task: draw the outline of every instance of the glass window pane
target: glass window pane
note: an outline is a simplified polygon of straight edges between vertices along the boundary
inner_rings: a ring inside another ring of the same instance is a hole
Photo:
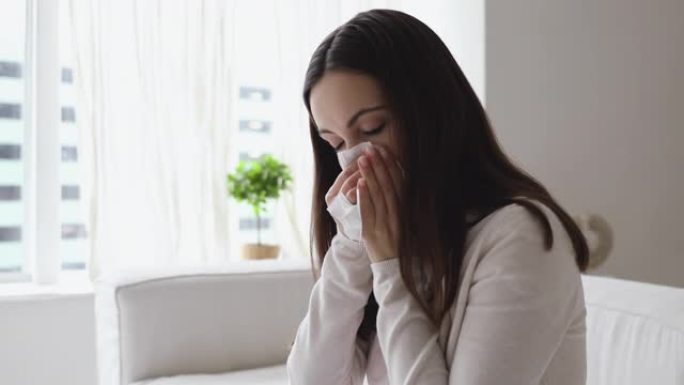
[[[61,159],[60,169],[61,197],[60,211],[61,237],[59,254],[62,262],[62,268],[70,270],[79,269],[84,269],[87,256],[87,232],[85,226],[85,213],[82,199],[79,148],[79,135],[76,123],[78,116],[74,86],[73,58],[68,9],[68,3],[60,0],[59,29],[60,41],[59,49],[61,73],[60,80],[60,95],[61,114],[60,133]]]
[[[25,271],[25,247],[23,239],[25,217],[24,202],[24,176],[25,168],[23,162],[24,129],[25,123],[24,117],[25,83],[26,1],[0,1],[0,281],[5,273]]]
[[[256,2],[245,0],[236,1],[236,13],[241,15],[236,22],[235,53],[239,53],[235,58],[235,94],[236,98],[235,109],[236,118],[235,151],[232,159],[230,172],[234,171],[238,161],[249,161],[254,160],[265,154],[272,154],[277,146],[273,134],[274,130],[279,129],[274,118],[274,91],[278,72],[277,61],[272,58],[278,55],[274,13],[264,13],[261,5]],[[228,202],[232,212],[237,212],[238,216],[230,216],[236,223],[231,226],[231,255],[239,255],[239,245],[250,243],[274,243],[276,235],[274,225],[274,200],[269,200],[259,219],[254,214],[251,207],[245,203],[239,203],[232,199]]]

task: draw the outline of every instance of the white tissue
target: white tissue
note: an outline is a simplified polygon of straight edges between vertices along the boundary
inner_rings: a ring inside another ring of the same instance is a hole
[[[333,199],[327,209],[330,214],[336,219],[342,228],[339,229],[344,235],[353,240],[357,241],[361,241],[362,228],[362,224],[359,205],[351,203],[344,194],[340,191]],[[372,147],[372,143],[367,141],[360,143],[349,149],[338,152],[338,158],[341,168],[345,169],[361,155],[366,148]],[[357,203],[359,200],[357,189]]]
[[[362,235],[362,224],[359,206],[351,203],[342,193],[338,193],[333,199],[331,203],[327,208],[328,212],[338,221],[338,230],[342,232],[347,237],[357,242],[361,241]]]
[[[357,144],[352,148],[345,150],[341,151],[337,153],[338,159],[340,166],[344,169],[361,155],[363,151],[367,149],[372,147],[372,143],[368,141]]]

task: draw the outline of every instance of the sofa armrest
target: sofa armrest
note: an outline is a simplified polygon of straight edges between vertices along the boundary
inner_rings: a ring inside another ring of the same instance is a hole
[[[298,326],[306,312],[313,281],[313,276],[308,263],[286,264],[282,261],[255,261],[240,263],[227,267],[186,268],[179,270],[119,272],[104,276],[95,282],[95,302],[99,385],[120,385],[155,377],[199,373],[216,373],[285,363]]]

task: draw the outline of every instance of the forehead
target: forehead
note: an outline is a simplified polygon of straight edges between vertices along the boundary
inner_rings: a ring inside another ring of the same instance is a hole
[[[327,71],[321,79],[313,86],[310,96],[311,113],[318,127],[333,130],[345,129],[348,119],[361,109],[386,104],[380,84],[376,79],[369,75],[345,71]]]

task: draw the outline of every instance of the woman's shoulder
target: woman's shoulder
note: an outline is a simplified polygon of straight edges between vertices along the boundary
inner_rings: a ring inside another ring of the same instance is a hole
[[[548,221],[553,243],[550,248],[546,249],[546,229],[542,220],[529,208],[523,203],[511,203],[496,209],[478,222],[471,230],[468,235],[468,250],[477,262],[477,270],[497,270],[504,266],[515,270],[520,269],[528,273],[536,273],[544,275],[548,278],[564,275],[577,269],[572,243],[560,220],[552,209],[538,200],[526,199],[527,203],[532,203]]]
[[[546,205],[539,200],[521,197],[516,197],[514,201],[499,207],[480,216],[479,220],[472,226],[471,232],[477,234],[506,232],[508,230],[528,230],[532,227],[540,227],[540,218],[536,216],[528,206],[533,205],[545,216],[552,228],[556,227],[559,222],[555,213]],[[519,202],[524,200],[526,204]]]

